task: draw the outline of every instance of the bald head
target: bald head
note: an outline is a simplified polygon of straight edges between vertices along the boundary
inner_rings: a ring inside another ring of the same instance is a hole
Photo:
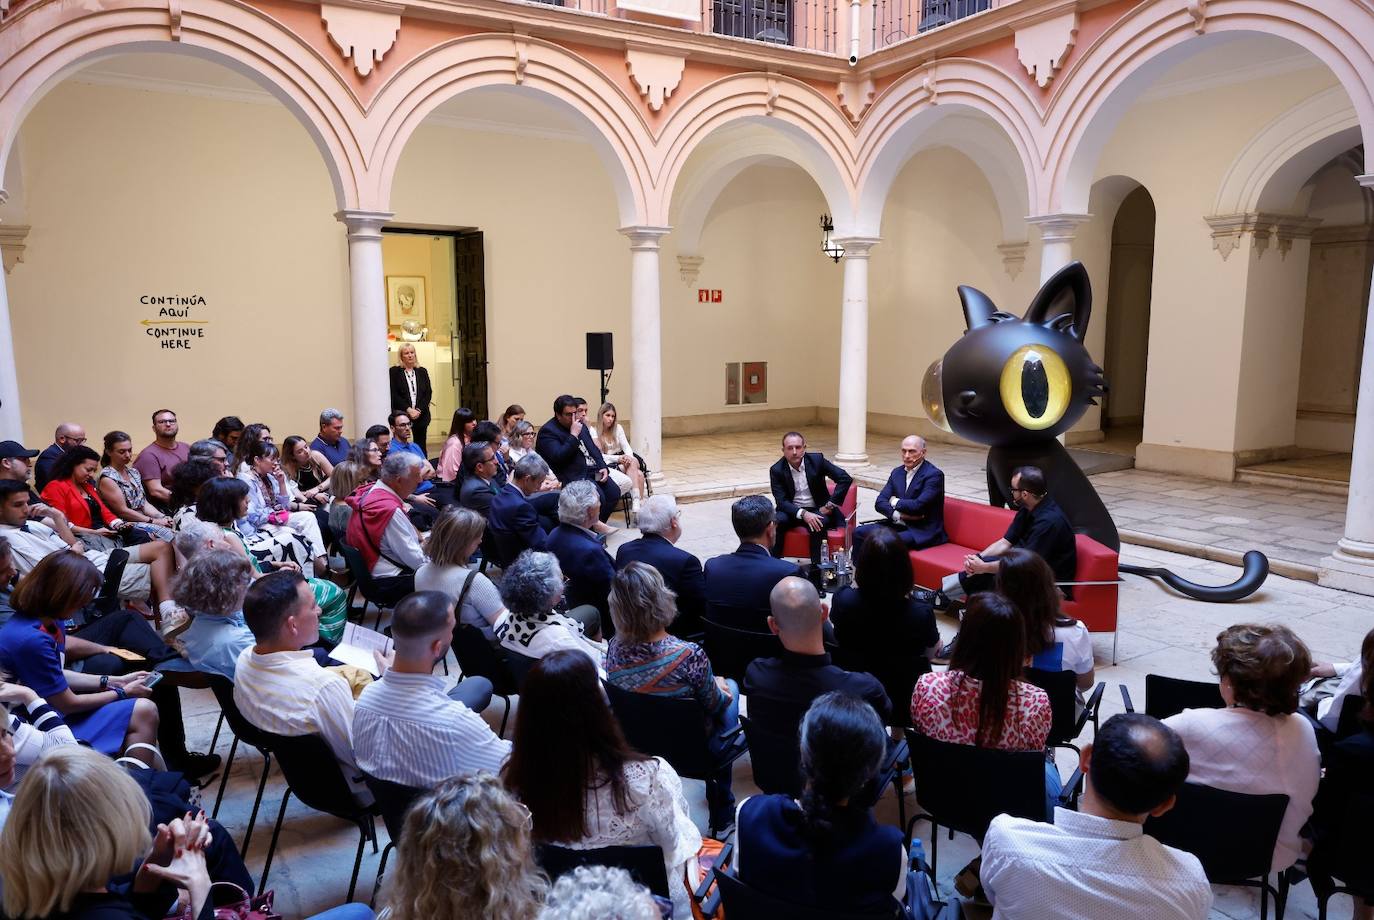
[[[788,650],[803,653],[818,654],[823,651],[822,625],[825,617],[817,590],[811,583],[799,577],[790,576],[784,578],[775,585],[770,594],[770,624]]]
[[[918,435],[909,435],[901,442],[901,451],[903,466],[908,470],[912,469],[923,460],[926,452],[926,440]]]

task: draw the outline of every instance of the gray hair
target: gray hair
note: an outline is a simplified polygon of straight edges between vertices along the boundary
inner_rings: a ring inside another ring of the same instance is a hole
[[[522,436],[527,432],[534,432],[535,430],[531,422],[525,419],[521,419],[512,429],[510,438],[514,439]]]
[[[671,495],[653,495],[644,500],[637,518],[638,528],[642,533],[659,534],[669,529],[674,518],[678,517],[679,511],[676,501]]]
[[[406,477],[423,466],[423,462],[420,457],[407,451],[390,451],[382,464],[380,474],[382,480],[389,483]]]
[[[551,553],[525,549],[505,571],[500,586],[500,595],[507,609],[515,616],[530,616],[549,612],[563,585],[563,575],[556,557]]]
[[[246,558],[229,548],[211,550],[197,555],[179,571],[173,585],[173,597],[178,605],[193,614],[226,616],[242,609],[245,594],[252,580],[253,568]]]
[[[536,453],[531,452],[518,460],[513,467],[513,478],[536,478],[542,481],[549,475],[550,469],[546,461]]]
[[[189,561],[202,553],[206,549],[217,546],[226,546],[221,527],[188,515],[183,521],[173,542],[175,551],[185,560]]]
[[[639,562],[630,562],[614,576],[609,595],[609,609],[619,639],[629,643],[646,642],[661,629],[665,629],[676,617],[675,593],[667,587],[660,573],[650,565]]]
[[[589,511],[600,502],[600,495],[594,484],[589,481],[583,480],[567,484],[560,493],[558,504],[558,515],[560,522],[580,526],[585,524]]]
[[[322,410],[319,416],[319,427],[323,428],[334,421],[342,421],[345,417],[339,410],[332,408],[327,408]]]
[[[190,446],[188,458],[213,458],[216,451],[222,451],[227,457],[230,452],[226,445],[214,438],[207,438],[194,441]]]
[[[562,876],[555,882],[539,915],[539,920],[583,920],[594,917],[600,920],[657,920],[661,915],[648,889],[636,883],[625,869],[610,866],[589,865],[581,866]]]

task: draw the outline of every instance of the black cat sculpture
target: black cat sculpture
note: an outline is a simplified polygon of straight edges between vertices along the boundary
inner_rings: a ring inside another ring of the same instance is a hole
[[[928,371],[921,390],[926,415],[938,426],[967,439],[989,445],[986,467],[989,503],[998,507],[1010,504],[1010,479],[1016,467],[1036,466],[1044,472],[1049,491],[1077,531],[1119,552],[1120,540],[1115,523],[1091,483],[1056,437],[1072,427],[1107,389],[1102,368],[1095,364],[1083,343],[1091,313],[1092,297],[1088,274],[1080,262],[1072,262],[1044,283],[1021,319],[1000,311],[984,293],[967,285],[958,287],[968,330]],[[1268,559],[1257,550],[1245,553],[1242,577],[1232,585],[1212,587],[1191,583],[1166,570],[1120,565],[1122,572],[1158,577],[1183,594],[1207,601],[1233,601],[1252,594],[1268,576]]]

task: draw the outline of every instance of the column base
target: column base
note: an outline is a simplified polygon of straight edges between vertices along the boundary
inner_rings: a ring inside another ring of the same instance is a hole
[[[866,467],[871,465],[867,453],[857,453],[837,452],[834,456],[834,461],[848,469]]]
[[[1374,544],[1343,538],[1338,543],[1332,554],[1322,559],[1318,576],[1318,583],[1324,586],[1374,597]]]
[[[655,494],[664,493],[671,494],[670,483],[660,470],[651,470],[648,474],[646,481],[649,486]]]

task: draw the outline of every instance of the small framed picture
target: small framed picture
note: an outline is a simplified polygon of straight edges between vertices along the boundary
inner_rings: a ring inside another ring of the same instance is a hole
[[[399,326],[408,321],[415,321],[424,326],[427,322],[427,302],[424,276],[386,276],[386,281],[388,300],[388,321],[390,326]]]

